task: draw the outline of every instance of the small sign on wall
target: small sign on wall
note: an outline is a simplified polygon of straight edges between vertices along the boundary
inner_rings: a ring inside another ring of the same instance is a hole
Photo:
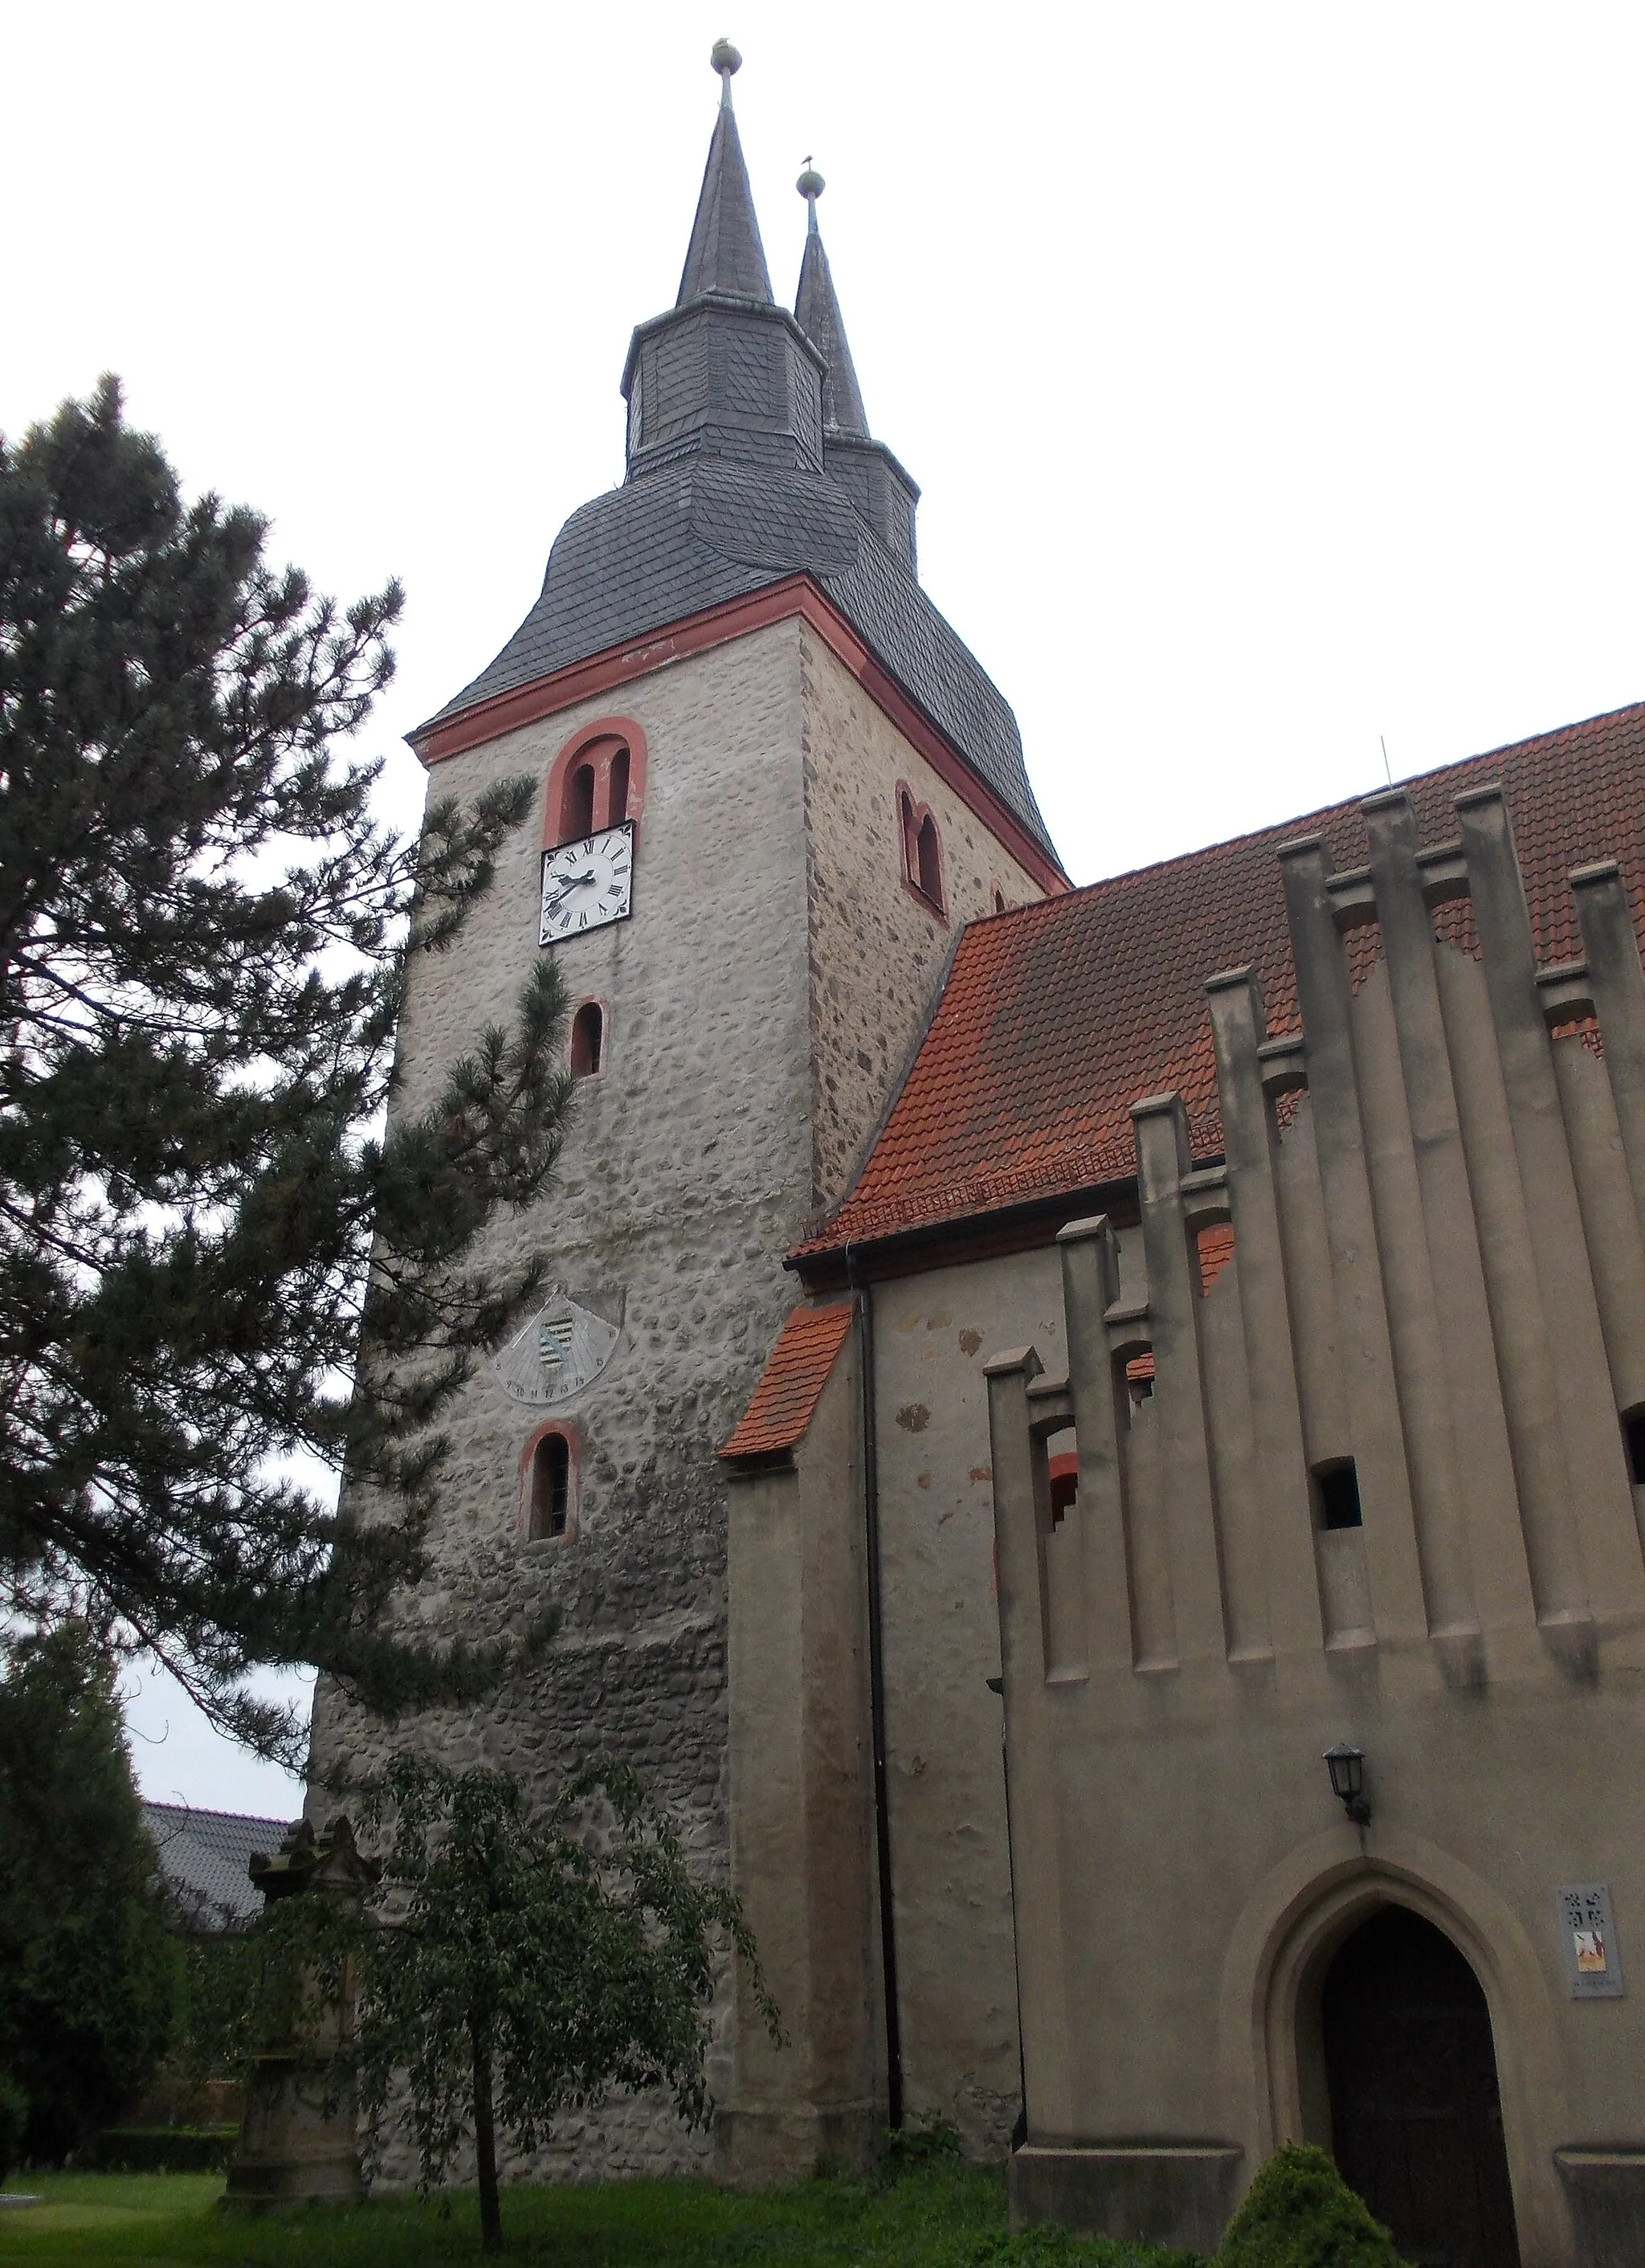
[[[1620,1998],[1624,1992],[1621,1962],[1608,1887],[1601,1882],[1561,1887],[1555,1894],[1569,1990],[1573,1998]]]

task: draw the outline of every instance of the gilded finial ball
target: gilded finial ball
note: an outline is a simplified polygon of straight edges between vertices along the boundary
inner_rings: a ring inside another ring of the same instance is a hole
[[[809,201],[813,201],[822,194],[826,186],[824,179],[814,168],[809,159],[796,183],[797,193]]]
[[[716,41],[711,52],[711,64],[716,72],[728,78],[740,69],[743,59],[738,50],[726,39],[721,38]]]

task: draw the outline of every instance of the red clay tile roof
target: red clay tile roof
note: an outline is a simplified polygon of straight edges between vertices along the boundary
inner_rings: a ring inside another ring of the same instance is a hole
[[[1233,1257],[1235,1240],[1231,1223],[1222,1223],[1201,1229],[1197,1240],[1197,1252],[1202,1296],[1208,1297],[1217,1279]]]
[[[1323,835],[1335,871],[1364,864],[1370,850],[1358,804],[1344,804],[973,924],[962,935],[943,998],[904,1087],[850,1197],[800,1251],[800,1257],[1133,1177],[1135,1167],[1129,1107],[1139,1097],[1177,1089],[1184,1095],[1196,1159],[1219,1157],[1222,1141],[1204,981],[1215,971],[1250,963],[1261,974],[1274,1035],[1298,1027],[1277,847],[1298,836]],[[1425,845],[1455,838],[1454,798],[1468,786],[1499,780],[1506,792],[1542,963],[1571,958],[1581,950],[1567,879],[1573,865],[1618,857],[1639,928],[1645,930],[1645,703],[1406,781]],[[1445,911],[1459,943],[1472,944],[1466,902]],[[1375,948],[1375,930],[1354,932],[1361,961]]]
[[[1196,1241],[1201,1296],[1208,1298],[1218,1278],[1233,1257],[1236,1240],[1231,1224],[1224,1223],[1201,1229]],[[1126,1365],[1127,1381],[1136,1384],[1152,1381],[1156,1376],[1154,1355],[1151,1351],[1130,1359]]]
[[[788,1316],[745,1415],[718,1454],[724,1458],[770,1454],[792,1447],[804,1434],[830,1371],[852,1323],[853,1307],[849,1301],[820,1307],[797,1307]]]

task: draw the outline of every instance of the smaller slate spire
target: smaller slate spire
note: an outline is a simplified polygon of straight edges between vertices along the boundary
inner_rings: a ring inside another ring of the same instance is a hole
[[[731,100],[731,80],[743,61],[737,48],[723,39],[712,49],[711,63],[722,79],[722,95],[676,305],[680,306],[708,294],[723,295],[771,304],[773,296]]]
[[[822,388],[824,431],[869,438],[869,426],[817,217],[817,201],[826,185],[808,159],[796,186],[808,205],[807,232],[795,310],[799,326],[826,360],[826,368]]]

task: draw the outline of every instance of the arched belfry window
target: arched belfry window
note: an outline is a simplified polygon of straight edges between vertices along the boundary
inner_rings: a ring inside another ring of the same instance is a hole
[[[603,1008],[598,1001],[590,1000],[583,1003],[574,1013],[571,1028],[570,1068],[574,1078],[584,1078],[598,1075],[603,1067],[605,1042]]]
[[[532,1446],[525,1477],[525,1533],[530,1541],[564,1541],[575,1533],[576,1463],[569,1434],[562,1429],[547,1429]]]
[[[562,841],[576,841],[591,836],[595,830],[595,773],[592,764],[577,765],[566,782],[559,833]]]
[[[901,843],[903,878],[909,889],[932,911],[945,918],[947,910],[944,887],[941,839],[936,817],[928,806],[916,802],[908,788],[900,784],[898,791],[898,809]]]
[[[634,718],[608,717],[583,728],[561,747],[549,771],[544,823],[544,847],[547,850],[639,819],[643,806],[647,756],[646,735]]]

